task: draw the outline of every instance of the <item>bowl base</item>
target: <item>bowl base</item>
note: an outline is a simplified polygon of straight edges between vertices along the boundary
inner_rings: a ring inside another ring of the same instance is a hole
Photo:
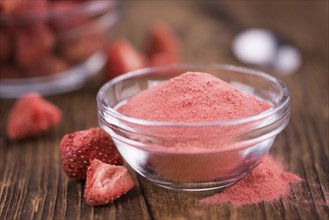
[[[151,183],[163,188],[175,191],[179,191],[197,193],[202,193],[204,192],[211,193],[225,190],[225,189],[230,187],[237,183],[240,180],[245,176],[248,174],[246,173],[241,173],[238,177],[229,179],[230,180],[223,180],[204,182],[168,182],[156,180],[137,172],[143,178]],[[127,166],[131,168],[133,170],[129,165],[128,163]]]
[[[174,186],[165,184],[155,183],[157,185],[163,188],[164,188],[177,191],[195,192],[214,191],[223,190],[235,184],[237,181],[226,184],[222,184],[210,186],[205,186],[201,184],[199,185],[195,185],[192,187],[190,187],[187,183],[186,185],[182,184],[181,186],[174,185]]]

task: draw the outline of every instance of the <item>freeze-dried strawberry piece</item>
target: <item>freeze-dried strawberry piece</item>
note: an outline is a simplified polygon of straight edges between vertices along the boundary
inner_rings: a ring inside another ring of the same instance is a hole
[[[106,163],[118,165],[122,165],[123,161],[110,136],[106,133],[100,128],[91,128],[91,129],[79,131],[69,134],[65,135],[62,139],[60,145],[60,150],[62,162],[62,166],[65,172],[69,177],[77,179],[84,179],[86,176],[86,171],[92,160],[96,158]]]
[[[111,165],[101,162],[100,160],[94,159],[88,169],[84,195],[87,203],[92,206],[104,205],[118,198],[122,195],[127,193],[131,189],[135,186],[135,182],[133,178],[128,171],[124,166],[119,166]]]
[[[177,37],[172,29],[167,24],[163,23],[156,23],[151,27],[150,31],[150,35],[148,45],[148,54],[151,58],[152,60],[152,57],[158,54],[167,54],[167,57],[170,57],[171,62],[175,61],[177,63],[181,62],[180,61],[180,43]]]
[[[60,54],[70,63],[79,63],[84,61],[98,51],[102,50],[104,46],[105,42],[105,38],[104,37],[101,29],[95,25],[89,24],[85,29],[83,33],[79,33],[79,37],[72,36],[72,31],[65,33],[65,31],[61,32],[59,39],[58,37],[59,49]],[[73,22],[72,18],[70,22]],[[68,21],[64,21],[67,23],[68,25]]]
[[[29,77],[38,77],[47,75],[51,75],[55,74],[60,73],[68,69],[69,67],[68,63],[67,63],[61,58],[57,56],[53,55],[50,54],[50,55],[43,57],[40,59],[40,63],[37,65],[26,69],[26,75]]]
[[[124,73],[134,70],[142,68],[148,65],[145,56],[136,49],[127,41],[123,40],[119,40],[112,44],[108,51],[108,61],[107,66],[108,78],[112,78]]]
[[[46,0],[37,0],[39,1],[31,0],[23,0],[25,1],[19,0],[1,0],[0,3],[0,7],[6,15],[11,14],[17,15],[26,13],[30,13],[30,14],[40,12],[45,12],[48,8],[48,1]]]
[[[6,63],[10,57],[12,49],[11,47],[11,43],[9,34],[7,33],[5,29],[1,29],[0,27],[0,66],[2,63]]]
[[[16,31],[15,48],[16,49],[15,54],[15,60],[17,64],[23,67],[29,67],[33,66],[38,65],[41,59],[49,54],[50,51],[53,47],[55,43],[55,37],[51,31],[46,25],[42,24],[38,24],[22,29]]]
[[[167,53],[159,53],[152,55],[150,59],[150,66],[160,66],[172,64],[176,64],[179,63],[178,58],[176,57],[174,57]]]
[[[60,33],[61,32],[66,31],[72,28],[76,28],[80,25],[84,25],[88,23],[89,23],[89,27],[91,25],[92,21],[90,18],[90,14],[86,12],[83,10],[78,10],[76,9],[80,6],[76,3],[78,2],[70,1],[54,1],[50,3],[50,8],[49,13],[55,17],[57,19],[51,19],[49,22],[50,26],[58,32]],[[85,30],[83,31],[88,33],[89,30]],[[79,34],[75,34],[76,36]],[[76,39],[76,37],[73,38]]]
[[[10,79],[19,78],[23,76],[21,75],[19,70],[18,70],[12,66],[1,66],[0,64],[0,79]]]
[[[62,115],[60,109],[51,103],[44,99],[37,93],[28,93],[20,98],[15,104],[11,110],[10,110],[7,127],[7,133],[9,138],[13,140],[19,140],[39,135],[49,130],[60,122]]]

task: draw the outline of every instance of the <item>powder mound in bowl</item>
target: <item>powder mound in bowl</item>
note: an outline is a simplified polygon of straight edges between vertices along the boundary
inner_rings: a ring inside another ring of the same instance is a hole
[[[216,121],[237,119],[255,115],[269,108],[270,104],[260,100],[254,96],[248,95],[236,89],[224,81],[216,77],[206,73],[198,72],[186,72],[159,85],[150,89],[145,90],[133,97],[124,105],[119,108],[120,112],[129,116],[146,120],[180,122],[197,122]]]
[[[267,155],[260,164],[245,177],[232,187],[227,189],[222,193],[203,199],[200,202],[203,204],[208,204],[231,203],[238,206],[241,205],[252,204],[264,201],[272,201],[281,198],[281,197],[289,195],[290,191],[290,183],[297,183],[301,181],[299,177],[291,173],[284,171],[282,167],[278,162],[274,161],[271,156]]]
[[[157,174],[156,178],[161,178],[169,182],[217,182],[229,179],[233,182],[243,174],[249,171],[248,167],[257,162],[269,149],[274,137],[255,143],[244,143],[235,138],[255,129],[261,129],[265,121],[258,120],[252,123],[238,123],[233,125],[187,126],[154,126],[132,125],[134,132],[129,133],[129,138],[143,144],[141,148],[146,149],[147,155],[145,162]],[[169,122],[186,122],[190,123],[205,122],[213,122],[246,118],[260,113],[271,107],[269,103],[238,90],[228,83],[208,73],[196,72],[186,72],[154,87],[145,90],[132,97],[123,105],[119,107],[118,111],[131,117],[152,121]],[[127,152],[132,150],[135,148],[127,148]],[[135,135],[137,133],[143,135]]]

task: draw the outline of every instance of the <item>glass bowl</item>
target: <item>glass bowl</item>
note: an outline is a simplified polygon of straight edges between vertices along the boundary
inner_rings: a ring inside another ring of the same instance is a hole
[[[48,95],[66,92],[80,88],[86,81],[90,77],[98,73],[106,62],[104,51],[106,44],[106,36],[118,19],[118,14],[117,5],[115,0],[104,1],[100,0],[79,2],[69,1],[52,1],[45,0],[41,1],[26,1],[18,2],[4,1],[0,7],[0,97],[5,98],[13,98],[18,97],[27,92],[34,91],[41,93],[43,95]]]
[[[139,174],[158,185],[168,188],[189,191],[203,191],[224,188],[232,185],[249,173],[262,159],[268,152],[275,138],[288,124],[290,112],[290,98],[289,93],[285,85],[273,77],[258,71],[234,66],[214,64],[204,65],[180,64],[158,67],[146,68],[130,72],[115,78],[102,86],[97,96],[99,124],[107,133],[111,135],[120,153],[127,163]],[[145,90],[187,71],[206,72],[224,80],[241,91],[251,94],[271,104],[271,108],[254,116],[233,120],[191,123],[155,121],[150,121],[133,118],[122,114],[116,110],[132,97]],[[207,145],[207,150],[202,146]]]

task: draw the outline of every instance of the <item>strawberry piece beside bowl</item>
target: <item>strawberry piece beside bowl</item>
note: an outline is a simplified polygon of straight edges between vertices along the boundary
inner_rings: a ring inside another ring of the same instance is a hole
[[[95,206],[104,205],[118,198],[122,195],[127,193],[131,189],[136,185],[134,179],[128,171],[124,166],[117,166],[104,163],[97,159],[94,159],[88,169],[84,195],[86,200],[87,204],[91,206]]]
[[[86,178],[86,172],[88,167],[93,159],[96,158],[106,163],[117,165],[123,165],[123,160],[120,155],[110,136],[99,127],[97,128],[91,128],[87,130],[78,131],[70,134],[65,135],[62,139],[60,145],[60,150],[62,162],[62,166],[66,174],[70,177],[76,179],[82,179]]]

